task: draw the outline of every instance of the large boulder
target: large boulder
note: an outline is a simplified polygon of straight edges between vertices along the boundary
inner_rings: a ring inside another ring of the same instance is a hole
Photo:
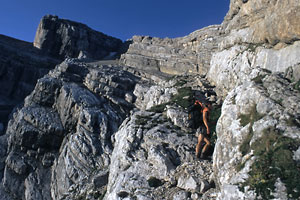
[[[56,16],[46,15],[41,20],[37,30],[34,42],[34,46],[53,56],[64,59],[65,57],[78,58],[78,57],[83,58],[102,59],[111,54],[119,51],[123,44],[121,40],[104,34],[93,30],[87,26],[83,24],[67,20],[60,19]]]

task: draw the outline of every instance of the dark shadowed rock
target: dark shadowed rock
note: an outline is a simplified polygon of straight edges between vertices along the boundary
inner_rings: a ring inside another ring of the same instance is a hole
[[[37,80],[43,76],[48,73],[49,70],[54,68],[56,64],[61,61],[58,60],[43,54],[41,51],[33,47],[32,43],[30,43],[11,38],[6,36],[0,35],[0,83],[1,87],[0,92],[0,123],[2,123],[4,129],[6,128],[8,117],[11,112],[16,105],[21,103],[28,94],[33,90]],[[2,131],[0,129],[0,136]]]
[[[41,20],[37,30],[34,42],[34,46],[53,56],[60,58],[70,57],[73,58],[83,58],[102,59],[114,52],[118,52],[122,46],[122,41],[116,38],[111,37],[104,34],[100,32],[95,31],[83,24],[67,20],[60,19],[56,16],[46,15]]]

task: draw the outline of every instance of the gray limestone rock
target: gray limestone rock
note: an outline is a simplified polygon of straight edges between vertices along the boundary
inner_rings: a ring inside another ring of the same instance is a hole
[[[137,111],[123,122],[115,137],[116,142],[114,148],[111,158],[109,180],[105,199],[115,199],[129,196],[133,198],[141,196],[146,199],[175,199],[179,196],[185,196],[188,191],[200,192],[200,186],[203,192],[209,188],[205,181],[203,186],[199,178],[200,177],[204,180],[206,175],[210,174],[212,167],[210,162],[195,162],[192,158],[196,137],[178,129],[164,118],[163,114],[143,111]]]
[[[219,35],[220,25],[214,25],[196,31],[184,37],[171,39],[169,38],[154,38],[147,36],[134,36],[127,52],[123,54],[120,59],[120,63],[130,66],[149,71],[159,71],[171,74],[183,74],[188,73],[201,74],[203,75],[207,73],[211,56],[217,49],[217,45],[221,38]]]
[[[214,152],[214,171],[216,180],[221,190],[219,199],[229,198],[234,199],[239,199],[244,198],[255,199],[260,195],[264,195],[263,198],[269,198],[265,195],[255,190],[255,185],[248,185],[248,180],[252,178],[253,174],[261,172],[255,172],[252,166],[260,164],[267,168],[271,166],[263,161],[265,154],[257,153],[262,150],[268,152],[272,159],[280,155],[288,154],[283,161],[291,166],[297,165],[292,156],[299,146],[300,131],[299,127],[299,110],[298,106],[300,97],[300,93],[291,86],[288,80],[284,79],[280,74],[266,74],[258,79],[245,82],[240,86],[232,90],[225,99],[222,109],[222,114],[217,125],[217,132],[218,138]],[[285,175],[271,174],[275,172],[266,171],[268,177],[274,176],[275,178],[269,179],[269,184],[273,184],[276,189],[276,179],[280,177],[281,181]],[[288,145],[292,145],[297,148],[292,151],[283,146],[280,142],[287,140]],[[285,182],[286,187],[295,187],[288,182]],[[282,165],[275,164],[275,166],[283,170]],[[277,152],[274,148],[282,148],[282,150]],[[258,177],[259,180],[264,181],[264,177]],[[272,148],[265,145],[272,143]],[[238,188],[244,187],[244,192]],[[297,170],[295,170],[295,176],[297,176]],[[280,194],[284,190],[280,189]]]

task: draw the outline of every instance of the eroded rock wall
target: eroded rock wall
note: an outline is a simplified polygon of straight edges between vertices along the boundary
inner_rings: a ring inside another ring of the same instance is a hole
[[[120,63],[126,65],[142,69],[153,71],[159,71],[171,74],[184,74],[188,73],[193,74],[201,74],[203,75],[207,73],[211,56],[213,52],[217,51],[217,46],[220,40],[220,25],[214,25],[196,31],[184,37],[171,39],[167,38],[163,39],[159,38],[154,38],[147,36],[134,36],[127,52],[121,56]]]

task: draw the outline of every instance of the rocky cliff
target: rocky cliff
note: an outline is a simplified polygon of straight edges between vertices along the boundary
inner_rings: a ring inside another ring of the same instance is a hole
[[[300,190],[298,182],[300,178],[300,116],[299,25],[295,22],[298,18],[299,1],[243,1],[231,0],[229,11],[221,25],[215,25],[196,31],[185,37],[170,39],[152,38],[148,36],[136,36],[132,38],[129,48],[119,61],[99,61],[87,62],[81,59],[66,59],[38,81],[30,95],[25,99],[24,106],[17,109],[9,123],[6,133],[0,137],[1,148],[0,153],[0,200],[15,199],[105,199],[109,200],[122,199],[171,199],[175,200],[188,199],[300,199]],[[196,160],[194,154],[197,138],[189,120],[187,108],[192,104],[194,95],[202,101],[210,101],[213,106],[210,123],[212,135],[211,140],[212,144],[208,160]],[[78,37],[69,37],[73,44],[79,41]],[[46,16],[55,24],[58,18]],[[62,50],[68,55],[68,48]],[[77,53],[71,56],[78,57]],[[66,36],[62,34],[58,38]]]
[[[148,70],[165,72],[171,74],[198,74],[205,75],[208,70],[211,57],[213,53],[217,50],[218,44],[220,41],[220,25],[215,25],[208,27],[196,31],[184,37],[171,39],[167,38],[163,39],[159,38],[154,38],[147,36],[134,36],[132,39],[127,52],[121,56],[120,63],[131,66]]]
[[[56,16],[46,15],[41,20],[37,30],[34,42],[35,47],[42,50],[48,54],[58,58],[63,59],[67,57],[75,58],[79,57],[80,58],[103,59],[103,58],[118,54],[122,48],[123,42],[120,40],[104,34],[100,32],[95,31],[83,24],[67,20],[60,19]]]
[[[16,105],[21,104],[25,97],[31,93],[35,86],[37,80],[46,74],[47,74],[50,69],[53,69],[56,64],[60,62],[60,61],[49,56],[45,55],[40,51],[33,47],[31,43],[26,42],[14,39],[6,36],[0,35],[0,83],[1,87],[0,94],[0,135],[2,135],[8,121],[8,117],[11,112]]]

